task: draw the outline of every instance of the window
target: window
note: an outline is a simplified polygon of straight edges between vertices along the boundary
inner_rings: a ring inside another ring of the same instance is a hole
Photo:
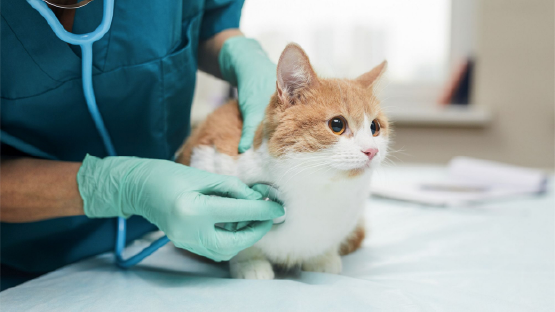
[[[448,79],[452,68],[463,59],[472,55],[474,5],[472,0],[319,0],[285,0],[273,1],[247,0],[244,5],[240,29],[248,36],[258,39],[271,58],[276,63],[286,44],[292,42],[300,44],[309,56],[317,73],[324,77],[336,77],[355,78],[387,59],[389,64],[385,87],[382,93],[385,105],[410,107],[435,104]]]
[[[245,1],[241,29],[247,35],[258,39],[269,53],[271,58],[276,61],[287,42],[297,42],[306,50],[316,70],[323,75],[353,77],[370,69],[386,58],[389,60],[389,80],[400,83],[413,81],[440,82],[444,80],[447,73],[447,64],[449,57],[450,1],[442,0],[351,0],[333,1],[311,0],[282,0],[278,1]]]

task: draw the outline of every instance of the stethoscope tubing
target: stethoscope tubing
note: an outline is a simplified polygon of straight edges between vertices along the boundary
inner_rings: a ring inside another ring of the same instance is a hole
[[[113,17],[114,4],[114,0],[104,0],[103,14],[103,18],[99,26],[92,32],[84,34],[74,34],[66,31],[57,18],[44,1],[40,0],[27,0],[29,4],[41,14],[45,19],[59,39],[73,45],[91,44],[104,36],[110,28]]]
[[[100,39],[107,33],[110,28],[113,17],[114,5],[114,0],[104,0],[103,15],[102,22],[93,32],[85,34],[74,34],[66,31],[52,11],[43,0],[27,0],[29,4],[41,14],[45,19],[59,39],[67,43],[80,46],[82,51],[82,82],[84,95],[89,112],[105,147],[106,151],[109,156],[117,156],[116,151],[97,105],[93,87],[92,74],[92,46],[94,42]],[[115,250],[116,264],[121,268],[128,268],[135,265],[169,242],[169,238],[165,236],[155,241],[137,254],[127,259],[123,258],[122,254],[125,247],[126,237],[126,219],[122,217],[117,217],[117,233]]]

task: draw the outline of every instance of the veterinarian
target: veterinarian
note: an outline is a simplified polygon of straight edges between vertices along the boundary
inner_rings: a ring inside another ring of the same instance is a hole
[[[255,40],[244,37],[238,28],[243,0],[138,1],[120,0],[115,2],[113,21],[109,32],[93,45],[93,83],[98,106],[119,157],[109,157],[87,108],[81,84],[81,52],[78,46],[69,45],[58,39],[43,17],[25,1],[2,0],[1,51],[1,228],[1,285],[4,289],[81,259],[113,250],[116,232],[116,216],[128,217],[127,242],[159,228],[177,246],[218,261],[228,260],[241,250],[252,245],[271,229],[273,219],[283,215],[283,208],[277,203],[260,200],[263,196],[235,178],[220,176],[173,163],[172,157],[189,133],[189,122],[197,69],[205,71],[238,87],[239,101],[244,123],[239,152],[250,149],[256,125],[262,120],[266,104],[275,89],[275,67]],[[102,21],[103,0],[96,0],[82,8],[74,10],[51,8],[66,31],[79,34],[93,31]],[[247,221],[260,220],[237,232],[230,232],[213,227],[215,223]],[[70,0],[49,0],[58,3],[76,3]]]

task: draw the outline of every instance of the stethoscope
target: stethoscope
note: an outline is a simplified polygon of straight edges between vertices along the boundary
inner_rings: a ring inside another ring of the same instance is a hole
[[[45,19],[59,39],[69,44],[80,46],[82,51],[82,86],[88,109],[109,156],[116,156],[116,152],[97,105],[94,93],[92,81],[92,44],[104,36],[110,28],[113,16],[114,6],[114,0],[104,0],[103,14],[103,18],[100,24],[93,32],[85,34],[74,34],[66,31],[52,11],[43,0],[27,0],[29,4],[41,14]],[[140,262],[155,251],[169,242],[168,236],[160,238],[144,249],[137,254],[127,259],[123,258],[122,253],[125,247],[126,235],[126,219],[118,216],[117,225],[117,232],[115,252],[117,265],[122,268],[128,268]],[[67,6],[55,4],[48,1],[49,4],[59,7],[73,9],[81,7],[91,2],[93,0],[85,0],[76,4]]]
[[[89,112],[100,135],[106,150],[109,156],[116,156],[116,152],[97,105],[92,84],[92,44],[102,38],[110,28],[113,16],[114,6],[114,0],[104,0],[103,14],[103,18],[100,24],[93,32],[85,34],[74,34],[66,31],[52,11],[47,5],[47,3],[57,7],[68,9],[73,9],[80,8],[94,0],[84,0],[78,3],[71,5],[60,5],[48,0],[27,0],[29,4],[41,14],[45,19],[59,39],[69,44],[80,46],[82,51],[82,78],[84,94]],[[117,232],[115,252],[117,266],[124,268],[128,268],[137,264],[157,250],[169,242],[167,235],[158,239],[135,255],[127,259],[123,258],[122,253],[125,247],[126,235],[126,219],[122,217],[118,217],[117,222]],[[285,216],[278,219],[274,220],[274,224],[282,224],[285,220]],[[265,200],[269,200],[268,196]]]

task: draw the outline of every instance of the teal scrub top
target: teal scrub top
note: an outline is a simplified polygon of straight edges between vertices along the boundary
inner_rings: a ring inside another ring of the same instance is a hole
[[[163,159],[171,159],[189,132],[190,110],[192,102],[197,68],[198,43],[225,29],[238,28],[243,0],[186,0],[180,1],[116,0],[111,28],[104,37],[93,45],[93,82],[98,105],[118,155]],[[1,0],[1,131],[2,155],[24,155],[48,159],[68,161],[81,161],[87,153],[100,157],[108,156],[88,111],[82,91],[80,48],[66,44],[57,38],[43,17],[24,0]],[[38,273],[51,271],[65,265],[93,255],[113,250],[116,232],[116,219],[92,219],[82,216],[19,224],[1,223],[0,263],[20,271]],[[97,0],[76,11],[73,29],[74,34],[93,31],[101,21],[103,1]],[[128,222],[128,240],[132,240],[156,228],[141,217],[131,217]]]

